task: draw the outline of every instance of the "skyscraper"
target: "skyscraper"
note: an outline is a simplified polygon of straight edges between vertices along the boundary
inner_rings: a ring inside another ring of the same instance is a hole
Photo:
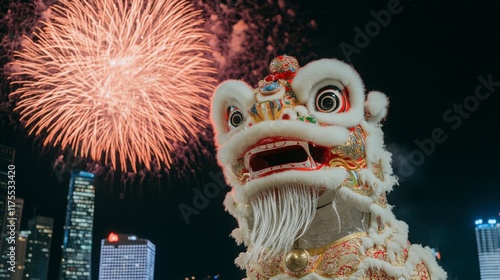
[[[28,221],[28,226],[29,238],[28,238],[26,254],[24,266],[24,271],[25,279],[36,280],[47,280],[50,252],[53,230],[53,219],[48,217],[36,216]]]
[[[118,279],[125,280],[154,280],[155,250],[155,245],[148,240],[138,238],[134,235],[118,234],[110,233],[107,239],[101,241],[100,263],[99,274],[99,280],[114,280]]]
[[[24,266],[26,250],[29,233],[29,231],[25,231],[23,230],[19,232],[19,233],[16,244],[16,270],[11,275],[10,280],[21,280],[23,279],[24,271],[25,266]]]
[[[481,280],[496,280],[500,279],[500,224],[494,219],[490,219],[486,224],[481,220],[476,220],[476,225],[475,230],[478,250],[480,270]]]
[[[82,171],[73,171],[71,176],[68,195],[68,200],[62,249],[62,256],[60,274],[60,279],[89,280],[91,277],[91,255],[93,227],[94,207],[95,190],[93,185],[94,183],[94,174]]]

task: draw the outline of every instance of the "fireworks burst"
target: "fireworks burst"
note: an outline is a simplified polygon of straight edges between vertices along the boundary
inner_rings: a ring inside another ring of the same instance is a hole
[[[208,98],[215,84],[211,62],[204,57],[210,48],[203,42],[205,35],[198,12],[186,0],[98,0],[80,1],[62,0],[50,9],[50,15],[42,28],[37,30],[34,40],[25,37],[22,51],[17,53],[11,77],[21,87],[10,95],[19,97],[16,109],[30,134],[44,136],[44,145],[71,147],[79,156],[108,161],[124,170],[131,169],[135,171],[142,163],[149,169],[154,158],[169,165],[171,161],[170,155],[177,143],[197,134],[207,120]]]

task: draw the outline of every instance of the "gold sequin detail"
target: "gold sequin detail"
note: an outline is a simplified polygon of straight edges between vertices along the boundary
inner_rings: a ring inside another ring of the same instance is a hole
[[[427,266],[422,262],[416,265],[415,272],[411,277],[410,280],[429,280],[431,279],[430,276]]]
[[[376,202],[375,200],[375,204],[376,204],[384,208],[387,207],[387,199],[385,191],[384,193],[382,193],[378,196]]]
[[[353,170],[347,170],[348,174],[346,178],[342,184],[341,187],[345,187],[350,189],[357,193],[367,196],[373,194],[373,190],[371,186],[362,182],[359,178],[358,172]]]
[[[377,163],[373,163],[372,166],[372,170],[376,178],[377,178],[382,181],[384,181],[384,174],[382,166],[382,163],[380,159]]]
[[[336,146],[331,149],[332,153],[344,158],[348,158],[354,161],[363,161],[366,166],[365,157],[365,142],[363,130],[358,126],[351,130],[349,134],[349,139],[344,144]]]

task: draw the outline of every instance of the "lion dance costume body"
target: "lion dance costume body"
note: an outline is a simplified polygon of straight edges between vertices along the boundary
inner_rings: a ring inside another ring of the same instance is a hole
[[[217,88],[212,99],[211,118],[214,126],[219,162],[232,189],[225,198],[225,207],[238,221],[238,228],[231,233],[238,243],[243,243],[248,250],[236,259],[236,264],[245,269],[249,280],[284,279],[322,280],[327,279],[446,279],[446,274],[437,264],[431,250],[408,242],[408,228],[405,223],[396,219],[386,199],[386,194],[397,182],[390,165],[391,155],[384,146],[380,121],[386,116],[388,101],[383,93],[372,91],[366,95],[362,80],[354,69],[345,63],[332,59],[324,59],[312,62],[299,69],[297,59],[282,54],[270,63],[270,74],[260,81],[258,87],[254,89],[242,81],[230,80],[223,83]]]

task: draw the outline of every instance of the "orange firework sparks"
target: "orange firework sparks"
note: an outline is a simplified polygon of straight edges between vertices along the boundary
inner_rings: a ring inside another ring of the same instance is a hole
[[[213,70],[210,61],[203,57],[210,50],[203,41],[205,37],[197,11],[186,0],[95,0],[83,1],[61,0],[59,4],[50,8],[50,16],[32,40],[25,38],[22,51],[16,54],[12,77],[21,87],[10,95],[20,96],[16,108],[30,134],[43,135],[45,145],[70,147],[80,156],[97,160],[104,159],[126,171],[128,165],[135,171],[138,165],[144,164],[147,169],[154,157],[170,166],[170,154],[176,143],[197,134],[207,121],[208,98],[214,87]]]

